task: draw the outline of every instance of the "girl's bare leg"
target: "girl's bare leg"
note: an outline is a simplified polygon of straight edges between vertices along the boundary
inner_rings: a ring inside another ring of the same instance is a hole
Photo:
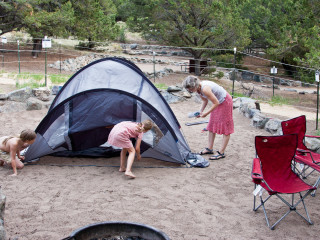
[[[135,153],[135,149],[132,147],[128,149],[129,154],[127,162],[127,166],[126,168],[125,175],[131,178],[135,178],[135,176],[132,172],[131,169],[134,161]]]
[[[127,149],[125,148],[124,147],[121,151],[120,158],[120,165],[119,172],[125,172],[126,170],[125,164],[126,158]]]

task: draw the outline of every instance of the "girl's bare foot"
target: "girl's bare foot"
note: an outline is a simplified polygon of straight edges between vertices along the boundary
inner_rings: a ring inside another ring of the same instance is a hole
[[[124,168],[125,169],[121,168],[120,167],[119,172],[125,172],[127,170]]]
[[[130,178],[134,179],[136,176],[130,171],[126,171],[125,174],[127,176]]]

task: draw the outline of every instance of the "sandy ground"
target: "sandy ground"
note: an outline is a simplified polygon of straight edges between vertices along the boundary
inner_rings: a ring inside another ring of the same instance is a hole
[[[319,239],[320,212],[319,195],[307,198],[306,204],[314,224],[310,226],[293,212],[272,232],[266,225],[263,210],[253,212],[253,184],[250,177],[252,160],[255,156],[254,139],[255,135],[270,135],[264,130],[251,127],[250,121],[234,109],[235,132],[232,136],[226,152],[226,158],[218,161],[210,161],[210,166],[206,168],[188,168],[150,159],[135,161],[133,171],[138,177],[134,180],[128,180],[118,171],[119,157],[106,159],[44,157],[34,165],[26,165],[24,169],[20,170],[17,177],[11,177],[12,170],[5,167],[0,168],[0,179],[2,191],[7,197],[5,217],[5,223],[8,239],[28,240],[61,239],[70,235],[72,231],[89,224],[106,221],[128,221],[150,225],[166,233],[171,239],[178,240],[241,239]],[[189,100],[176,104],[170,105],[180,123],[186,139],[193,151],[198,151],[207,145],[207,132],[201,131],[206,125],[185,126],[186,122],[196,121],[187,117],[187,113],[200,107],[195,101]],[[0,135],[16,134],[25,128],[35,128],[46,114],[46,110],[28,112],[0,113],[1,126]],[[288,210],[279,199],[271,199],[269,205],[270,219],[273,223],[278,215]],[[215,150],[220,146],[222,136],[217,136]]]

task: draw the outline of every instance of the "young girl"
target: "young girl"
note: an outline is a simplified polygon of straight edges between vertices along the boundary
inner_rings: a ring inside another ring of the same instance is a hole
[[[16,176],[17,174],[17,169],[21,169],[25,166],[24,165],[20,160],[24,160],[24,156],[20,156],[20,151],[32,144],[33,144],[36,138],[36,133],[33,131],[28,129],[22,131],[19,137],[5,136],[0,138],[0,166],[4,165],[5,164],[11,165],[12,168],[14,173],[10,176]]]
[[[134,161],[135,153],[137,153],[137,159],[139,160],[141,159],[140,152],[140,147],[141,141],[143,134],[151,129],[153,125],[151,120],[146,120],[141,123],[132,122],[128,121],[121,122],[115,125],[111,131],[108,138],[108,143],[114,146],[122,148],[120,159],[120,167],[119,172],[125,172],[125,175],[131,178],[135,178],[135,175],[132,173],[131,168]],[[131,138],[137,138],[135,149],[130,139]],[[129,154],[127,162],[127,166],[125,168],[125,160],[127,152],[129,152]]]

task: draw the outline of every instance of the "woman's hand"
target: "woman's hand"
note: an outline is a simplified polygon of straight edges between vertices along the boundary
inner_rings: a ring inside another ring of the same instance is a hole
[[[209,113],[202,113],[198,116],[204,118],[207,116],[208,116]]]

